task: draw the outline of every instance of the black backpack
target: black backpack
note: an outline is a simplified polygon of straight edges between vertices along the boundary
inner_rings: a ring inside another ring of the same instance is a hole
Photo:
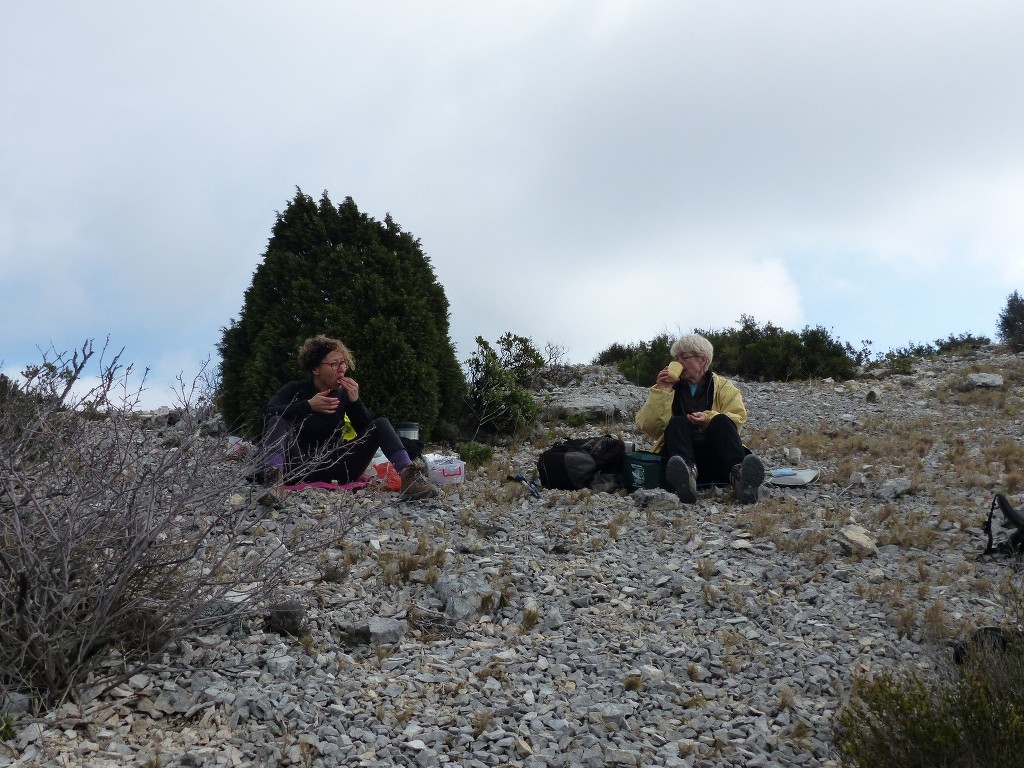
[[[987,546],[983,555],[999,554],[1006,555],[1016,555],[1021,553],[1024,548],[1024,512],[1013,507],[1005,495],[998,493],[993,497],[987,519],[983,527],[987,535]],[[1001,523],[1002,527],[1014,529],[1005,541],[994,544],[993,525],[997,506],[1001,512],[1003,519]]]
[[[619,485],[625,454],[624,442],[609,435],[597,437],[569,439],[556,443],[540,454],[537,461],[539,479],[543,486],[550,489],[575,490],[590,488],[594,490],[611,490]]]

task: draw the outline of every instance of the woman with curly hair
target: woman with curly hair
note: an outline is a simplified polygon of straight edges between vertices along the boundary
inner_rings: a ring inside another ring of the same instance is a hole
[[[323,336],[306,339],[298,351],[300,368],[309,372],[310,377],[286,384],[269,400],[264,409],[265,443],[270,473],[286,483],[313,482],[349,483],[362,476],[379,448],[400,474],[402,499],[420,499],[436,496],[437,489],[412,459],[390,421],[382,417],[374,418],[360,398],[360,385],[348,374],[356,367],[353,355],[341,341]]]

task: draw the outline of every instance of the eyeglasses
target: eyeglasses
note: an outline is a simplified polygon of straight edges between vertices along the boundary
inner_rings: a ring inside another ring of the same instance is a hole
[[[682,355],[677,355],[677,359],[681,360],[685,360],[699,358],[704,356],[698,354],[686,354]]]
[[[321,363],[321,364],[336,370],[343,366],[347,366],[348,363],[347,360],[339,360],[335,361],[329,362],[326,361]]]

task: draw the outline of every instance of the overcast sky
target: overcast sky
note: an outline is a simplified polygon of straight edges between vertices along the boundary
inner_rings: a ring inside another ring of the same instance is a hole
[[[1024,4],[1017,0],[834,2],[815,0],[381,2],[39,2],[5,4],[0,34],[0,361],[9,373],[39,360],[38,348],[68,349],[91,337],[125,350],[124,359],[151,371],[145,405],[170,404],[169,387],[177,373],[195,374],[239,309],[276,217],[299,188],[317,199],[325,189],[336,204],[348,196],[376,220],[388,214],[421,241],[451,304],[451,331],[461,361],[473,353],[477,334],[494,342],[505,330],[564,347],[572,361],[586,362],[611,343],[651,339],[658,332],[731,327],[743,313],[793,330],[820,325],[854,346],[871,339],[875,352],[964,332],[991,336],[1007,295],[1024,287]]]

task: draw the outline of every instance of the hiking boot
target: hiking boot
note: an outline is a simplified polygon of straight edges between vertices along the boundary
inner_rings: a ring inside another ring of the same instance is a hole
[[[438,493],[438,489],[429,479],[423,470],[413,462],[399,473],[401,480],[400,500],[417,500],[435,497]]]
[[[266,467],[255,477],[264,488],[255,499],[258,503],[272,509],[279,509],[282,505],[285,493],[282,487],[284,480],[282,469],[272,465]]]
[[[730,472],[730,481],[738,500],[743,504],[752,504],[758,501],[759,495],[759,489],[764,480],[765,474],[763,462],[756,455],[750,454],[745,456],[742,462],[733,466]]]
[[[669,458],[666,468],[666,480],[675,490],[682,503],[693,503],[697,501],[696,480],[696,468],[689,466],[681,456],[676,455]]]
[[[284,477],[282,469],[274,466],[269,466],[262,472],[262,484],[267,487],[273,488],[277,488],[284,483]]]

